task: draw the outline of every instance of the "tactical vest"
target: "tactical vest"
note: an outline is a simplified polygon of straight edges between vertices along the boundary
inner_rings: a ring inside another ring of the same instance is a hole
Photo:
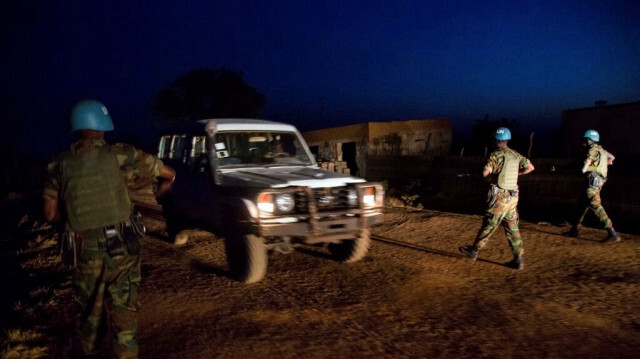
[[[607,171],[608,167],[607,160],[607,154],[606,150],[604,150],[602,146],[595,144],[592,146],[597,150],[598,154],[596,160],[592,162],[590,166],[588,166],[586,172],[590,172],[593,171],[598,173],[601,177],[606,178],[607,176]]]
[[[502,150],[504,162],[501,171],[498,176],[498,186],[503,189],[510,190],[517,190],[518,188],[517,182],[518,178],[519,164],[519,160],[516,154],[509,150]]]
[[[77,231],[100,228],[119,223],[124,221],[130,216],[132,207],[127,188],[120,174],[120,168],[114,155],[106,145],[96,147],[89,152],[78,154],[69,153],[61,160],[62,188],[62,197],[64,202],[69,229]]]

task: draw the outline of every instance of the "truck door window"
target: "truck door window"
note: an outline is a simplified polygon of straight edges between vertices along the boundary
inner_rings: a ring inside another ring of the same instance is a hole
[[[167,159],[170,151],[171,141],[172,136],[168,135],[166,135],[161,137],[160,142],[158,148],[158,158],[163,159]]]
[[[185,146],[187,135],[172,135],[171,146],[168,159],[174,159],[185,160]]]

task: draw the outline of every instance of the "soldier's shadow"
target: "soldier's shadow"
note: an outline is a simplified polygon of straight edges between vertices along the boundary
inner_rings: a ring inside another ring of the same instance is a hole
[[[469,259],[458,254],[415,244],[399,242],[399,241],[392,240],[379,236],[375,236],[376,240],[385,242],[390,242],[390,244],[415,250],[426,253],[431,254],[452,258]],[[331,255],[320,248],[308,247],[297,247],[296,251],[321,258],[326,259],[332,259]],[[509,262],[498,262],[486,259],[479,258],[475,261],[493,264],[499,266],[510,268],[507,264]]]
[[[499,266],[501,266],[507,268],[511,268],[508,264],[508,262],[498,262],[486,259],[477,258],[476,261],[478,262],[482,262],[492,264]],[[467,258],[463,256],[459,256],[460,258],[467,259]]]
[[[561,237],[567,239],[572,239],[585,241],[592,242],[600,242],[601,239],[589,237],[581,236],[572,236],[567,233],[568,231],[569,230],[558,233],[553,231],[548,230],[544,230],[536,228],[532,228],[524,227],[527,231],[530,231],[544,234],[549,235]]]

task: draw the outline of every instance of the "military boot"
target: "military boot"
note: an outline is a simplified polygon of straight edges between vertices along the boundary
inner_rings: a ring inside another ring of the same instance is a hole
[[[577,225],[573,225],[569,231],[565,232],[565,235],[572,237],[577,237],[579,236],[579,232],[578,227]]]
[[[465,257],[474,260],[476,260],[478,253],[478,248],[472,245],[468,246],[460,246],[459,249],[460,253]]]
[[[186,245],[189,239],[189,233],[185,231],[179,231],[175,236],[174,243],[172,243],[176,246],[182,246]]]
[[[506,263],[507,266],[517,270],[522,270],[524,267],[523,259],[522,254],[517,254],[519,255],[514,255],[514,257],[511,261]]]
[[[602,243],[608,243],[621,241],[619,236],[613,227],[607,229],[608,234],[607,237],[600,241]]]

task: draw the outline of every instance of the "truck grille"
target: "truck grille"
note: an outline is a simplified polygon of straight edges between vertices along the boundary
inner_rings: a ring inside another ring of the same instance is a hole
[[[349,205],[349,187],[328,187],[326,188],[315,188],[311,190],[313,198],[308,200],[306,192],[297,192],[295,196],[296,206],[297,211],[303,213],[309,213],[309,200],[313,200],[317,208],[318,212],[338,210],[358,207],[357,203],[354,205]]]

